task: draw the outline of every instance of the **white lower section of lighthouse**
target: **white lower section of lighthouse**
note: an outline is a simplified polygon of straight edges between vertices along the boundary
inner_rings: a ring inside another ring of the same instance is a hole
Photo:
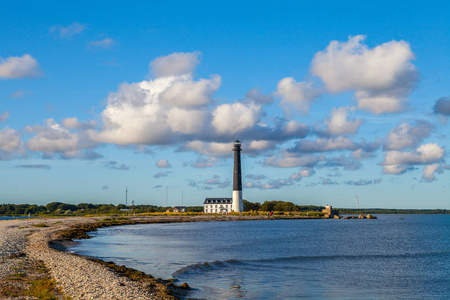
[[[242,194],[242,190],[233,190],[232,205],[232,211],[237,212],[241,212],[244,210],[243,205]]]

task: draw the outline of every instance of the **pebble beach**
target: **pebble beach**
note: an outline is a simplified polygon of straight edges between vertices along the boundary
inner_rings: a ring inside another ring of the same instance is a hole
[[[178,288],[171,283],[160,279],[133,280],[100,263],[79,255],[65,252],[64,242],[61,233],[77,226],[94,226],[106,218],[99,217],[69,217],[67,218],[39,218],[4,220],[0,220],[0,299],[38,299],[43,297],[29,292],[34,282],[40,282],[46,278],[54,284],[53,294],[55,299],[179,299],[179,294],[172,292]],[[131,219],[138,223],[169,222],[186,222],[220,220],[216,217],[205,216],[191,217],[137,217]],[[225,219],[229,221],[243,219],[237,216]],[[247,219],[260,219],[259,217]]]
[[[33,276],[34,266],[45,266],[49,277],[56,282],[58,298],[63,299],[175,299],[170,295],[165,295],[163,291],[159,291],[157,286],[150,287],[138,281],[134,281],[120,275],[106,267],[81,256],[54,249],[51,245],[53,241],[59,239],[58,233],[75,225],[92,223],[98,220],[94,218],[80,218],[46,219],[37,218],[37,219],[6,220],[0,221],[0,299],[37,299],[37,297],[22,295],[30,286],[26,277]]]

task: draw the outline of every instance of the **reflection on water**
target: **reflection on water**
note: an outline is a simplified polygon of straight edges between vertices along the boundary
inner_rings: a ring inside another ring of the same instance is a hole
[[[450,294],[449,274],[450,262],[450,215],[380,215],[378,220],[283,220],[240,222],[211,222],[135,225],[102,229],[92,234],[95,238],[83,241],[71,250],[88,255],[114,261],[159,277],[168,278],[172,276],[179,282],[187,282],[194,288],[189,297],[212,299],[244,299],[329,298],[368,298],[374,299],[397,298],[414,298],[447,299]]]

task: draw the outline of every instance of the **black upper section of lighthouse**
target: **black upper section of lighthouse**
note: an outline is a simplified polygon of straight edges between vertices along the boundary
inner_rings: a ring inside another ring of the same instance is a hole
[[[233,152],[234,150],[234,162],[233,183],[233,189],[234,191],[238,191],[242,190],[241,169],[241,160],[240,156],[241,148],[241,144],[238,139],[234,142]]]

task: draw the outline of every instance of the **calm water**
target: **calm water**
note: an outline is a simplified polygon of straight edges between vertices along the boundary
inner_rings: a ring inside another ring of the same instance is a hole
[[[450,299],[450,215],[379,215],[377,220],[284,220],[163,224],[137,225],[105,228],[91,234],[94,238],[84,241],[70,250],[83,254],[113,261],[143,271],[156,277],[168,278],[173,277],[181,282],[188,282],[194,289],[189,297],[209,299],[284,299],[305,298],[434,299]]]

